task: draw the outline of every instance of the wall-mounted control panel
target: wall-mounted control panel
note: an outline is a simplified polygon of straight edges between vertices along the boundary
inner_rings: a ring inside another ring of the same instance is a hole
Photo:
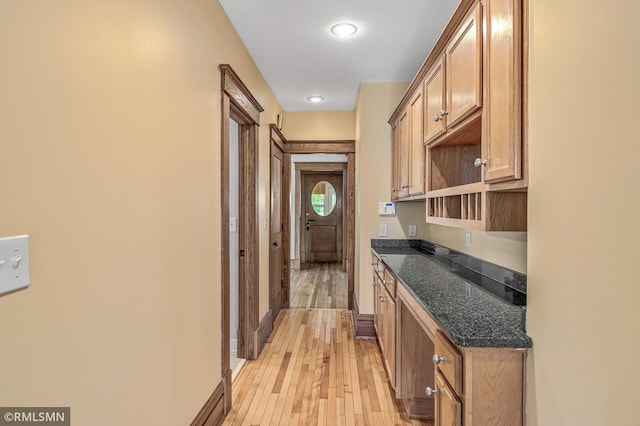
[[[395,209],[395,203],[393,202],[380,202],[379,205],[379,215],[384,216],[393,216],[396,214]]]
[[[0,295],[24,288],[29,286],[30,282],[29,247],[29,235],[19,236],[0,238]]]

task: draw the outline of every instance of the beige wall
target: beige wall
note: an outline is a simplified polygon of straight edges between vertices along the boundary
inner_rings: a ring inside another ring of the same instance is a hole
[[[283,115],[283,133],[288,140],[355,140],[355,111],[303,111],[301,112],[285,112]]]
[[[407,238],[409,224],[417,224],[419,235],[424,234],[425,218],[425,202],[405,202],[396,204],[396,216],[391,217],[379,216],[378,211],[379,202],[389,201],[391,192],[391,130],[388,120],[406,90],[408,83],[361,83],[359,90],[356,108],[356,248],[355,291],[358,301],[360,313],[367,314],[373,313],[373,295],[371,283],[371,267],[370,240],[379,236],[379,224],[388,224],[388,238]]]
[[[260,163],[260,221],[266,217],[268,186],[268,125],[281,110],[216,1],[131,0],[126,2],[88,1],[0,0],[0,148],[0,180],[3,184],[0,236],[31,234],[31,288],[0,297],[0,320],[3,344],[0,353],[0,399],[4,405],[71,405],[72,425],[189,424],[220,380],[220,132],[219,63],[230,63],[266,110],[262,115]],[[261,293],[267,295],[267,233],[261,227]],[[266,311],[266,296],[260,298],[261,315]]]
[[[529,426],[577,425],[584,426],[608,425],[631,426],[640,424],[640,364],[636,358],[640,348],[640,280],[638,276],[638,198],[640,181],[637,174],[640,145],[636,127],[640,95],[638,45],[640,4],[635,1],[600,2],[536,0],[530,2],[532,24],[530,66],[530,166],[528,261],[528,330],[534,345],[528,371],[528,398]]]

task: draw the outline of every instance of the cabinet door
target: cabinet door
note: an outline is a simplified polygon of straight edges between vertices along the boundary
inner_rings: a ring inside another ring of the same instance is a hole
[[[440,374],[436,374],[435,382],[437,391],[435,399],[435,426],[461,426],[461,404],[457,397],[445,382]]]
[[[425,175],[424,172],[424,151],[423,128],[423,96],[422,87],[420,87],[412,98],[409,104],[410,144],[410,151],[409,172],[410,176],[409,191],[409,195],[419,195],[424,194]]]
[[[397,359],[399,365],[397,383],[400,388],[396,392],[404,402],[405,407],[410,418],[418,418],[429,419],[434,417],[434,399],[426,396],[425,391],[427,387],[434,388],[434,365],[429,361],[433,358],[434,350],[434,343],[411,312],[401,300],[398,305],[398,333],[396,337],[399,341]]]
[[[384,360],[392,388],[395,388],[395,371],[396,367],[395,356],[396,313],[396,303],[382,287],[381,292],[383,297],[382,302],[383,320]]]
[[[382,288],[379,278],[376,272],[374,270],[373,275],[374,301],[374,327],[378,338],[381,342],[382,347],[382,337],[383,333],[381,311],[381,304],[379,300],[380,296],[380,291]]]
[[[485,105],[483,111],[483,135],[482,142],[486,163],[485,182],[498,182],[522,178],[522,62],[521,19],[520,2],[509,0],[486,0],[485,21],[486,28],[485,43]]]
[[[398,197],[404,197],[408,196],[409,180],[409,117],[408,112],[406,109],[398,120],[398,134],[399,142],[398,140],[399,158],[399,180],[400,186],[398,189]]]
[[[392,174],[391,179],[392,183],[391,194],[391,200],[397,200],[399,196],[399,192],[401,184],[400,181],[400,152],[401,148],[400,143],[400,129],[397,122],[392,125]]]
[[[444,58],[442,57],[432,68],[425,79],[424,88],[425,105],[424,124],[424,141],[427,143],[433,140],[445,132],[446,116],[441,115],[441,111],[446,110],[446,94],[444,81],[445,69]]]
[[[482,106],[482,12],[481,5],[479,2],[472,10],[446,49],[447,122],[447,127],[452,127]]]

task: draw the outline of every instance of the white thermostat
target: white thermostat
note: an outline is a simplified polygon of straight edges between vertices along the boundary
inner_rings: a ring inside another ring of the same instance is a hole
[[[395,203],[393,202],[380,202],[379,205],[379,215],[384,216],[394,216],[395,214]]]

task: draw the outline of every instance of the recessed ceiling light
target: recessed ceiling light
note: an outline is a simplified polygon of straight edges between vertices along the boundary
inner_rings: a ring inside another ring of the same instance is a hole
[[[313,103],[317,103],[322,102],[325,98],[321,96],[309,96],[311,97],[307,97],[307,100]]]
[[[348,23],[339,23],[334,25],[330,29],[331,33],[338,37],[343,38],[349,37],[353,35],[357,32],[358,28],[354,24]]]

